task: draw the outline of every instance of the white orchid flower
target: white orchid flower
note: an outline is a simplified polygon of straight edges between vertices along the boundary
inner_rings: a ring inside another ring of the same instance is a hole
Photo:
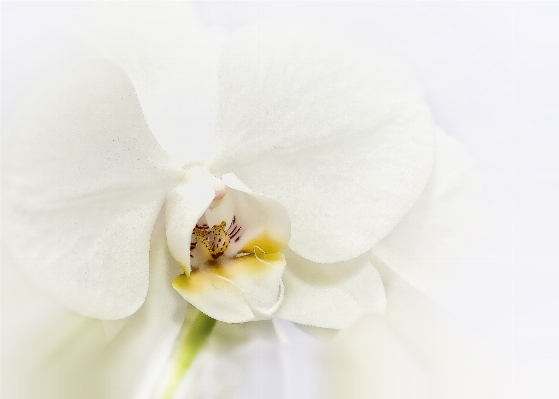
[[[23,122],[10,137],[6,198],[8,202],[7,240],[14,257],[30,280],[65,307],[90,318],[115,321],[142,311],[146,296],[157,310],[171,302],[173,309],[183,310],[183,298],[210,318],[230,324],[280,317],[301,324],[327,328],[343,328],[365,313],[382,313],[387,303],[381,276],[370,261],[369,251],[395,228],[422,193],[431,173],[435,151],[435,127],[420,90],[410,78],[382,60],[360,60],[316,38],[306,38],[297,31],[258,28],[240,31],[223,48],[219,67],[215,157],[204,159],[172,159],[155,139],[167,133],[158,130],[148,106],[143,108],[135,93],[146,93],[141,83],[112,62],[92,60],[56,70],[27,109]],[[153,288],[148,275],[155,270],[174,273],[172,284],[161,278]],[[173,310],[153,316],[161,326],[176,324]],[[154,230],[158,215],[163,209],[165,226]],[[152,244],[164,240],[172,256]]]
[[[396,225],[420,194],[429,175],[433,159],[434,126],[419,94],[401,81],[368,69],[358,70],[318,48],[296,42],[293,37],[246,31],[228,44],[222,59],[217,138],[223,144],[221,154],[211,166],[181,165],[173,162],[159,147],[143,118],[132,84],[120,68],[101,62],[66,71],[50,84],[14,138],[10,187],[14,196],[11,233],[15,253],[32,279],[66,306],[84,315],[104,319],[119,319],[134,313],[142,304],[147,291],[149,238],[160,208],[165,203],[167,240],[172,255],[181,265],[185,276],[174,283],[183,296],[215,318],[230,322],[244,322],[257,318],[250,309],[261,305],[250,303],[254,289],[228,277],[219,279],[239,291],[238,300],[215,298],[217,304],[236,307],[222,312],[208,308],[212,294],[225,295],[225,289],[203,294],[189,288],[205,275],[223,267],[229,273],[265,255],[279,253],[290,237],[287,214],[271,200],[252,193],[230,174],[219,180],[209,170],[233,172],[249,187],[278,201],[286,208],[292,223],[291,260],[287,265],[291,281],[281,316],[298,322],[326,327],[340,327],[335,308],[327,307],[323,316],[307,303],[309,292],[343,308],[345,300],[334,284],[312,291],[325,273],[333,282],[363,271],[368,261],[353,260],[364,254]],[[270,267],[276,286],[264,288],[272,298],[258,298],[272,307],[278,302],[283,260],[277,255],[278,268]],[[383,291],[379,277],[370,271],[367,292]],[[360,292],[363,275],[354,287],[347,287],[349,292]],[[305,320],[304,311],[318,320]],[[310,116],[301,109],[312,109]],[[299,309],[290,308],[295,301]]]

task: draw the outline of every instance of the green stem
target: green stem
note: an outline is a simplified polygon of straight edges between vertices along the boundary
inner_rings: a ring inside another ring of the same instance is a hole
[[[206,342],[217,321],[200,311],[196,318],[192,323],[190,329],[177,349],[177,353],[171,377],[169,383],[165,392],[164,399],[172,399],[172,398],[185,374],[195,357]],[[188,328],[189,322],[185,319],[182,329]]]

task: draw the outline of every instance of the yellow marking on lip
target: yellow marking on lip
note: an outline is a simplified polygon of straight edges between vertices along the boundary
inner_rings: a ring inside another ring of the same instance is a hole
[[[173,281],[173,287],[180,293],[202,293],[212,288],[223,287],[229,284],[227,280],[233,281],[242,276],[246,276],[264,274],[276,268],[285,266],[285,259],[280,250],[284,248],[286,244],[272,239],[268,233],[263,233],[244,245],[239,252],[240,256],[231,258],[222,256],[230,245],[230,238],[225,230],[226,224],[223,220],[221,224],[202,228],[196,227],[193,232],[205,256],[205,260],[198,269],[192,270],[189,274],[185,273],[176,277]]]
[[[180,293],[185,293],[189,292],[194,293],[202,293],[206,291],[210,287],[211,283],[216,277],[214,273],[208,269],[200,269],[193,271],[188,277],[185,273],[178,276],[174,279],[172,284],[175,289]]]
[[[181,292],[202,293],[213,286],[215,288],[216,279],[224,278],[234,282],[238,276],[243,275],[248,276],[253,275],[253,276],[269,272],[274,268],[285,266],[285,257],[281,252],[263,254],[257,251],[258,257],[253,254],[224,260],[221,257],[219,261],[210,262],[203,268],[192,271],[189,276],[182,274],[176,277],[173,281],[173,286],[177,291]]]
[[[263,252],[268,255],[270,254],[277,253],[283,249],[287,243],[282,243],[272,239],[267,233],[264,233],[245,244],[240,252],[252,253],[252,254],[256,252],[260,258],[259,252]]]
[[[177,291],[181,292],[193,290],[194,291],[201,291],[201,282],[199,278],[195,278],[193,274],[197,273],[193,271],[190,275],[182,274],[178,276],[173,280],[172,285]]]
[[[243,274],[252,275],[265,273],[271,270],[269,269],[275,267],[285,264],[285,259],[282,253],[276,252],[262,256],[259,253],[258,256],[250,255],[230,259],[227,265],[226,263],[223,268],[225,272],[230,276],[237,274]]]

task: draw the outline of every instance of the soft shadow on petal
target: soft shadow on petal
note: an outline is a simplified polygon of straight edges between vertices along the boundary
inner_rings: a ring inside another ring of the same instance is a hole
[[[187,304],[172,287],[172,282],[180,268],[168,250],[165,234],[164,219],[162,213],[158,217],[151,239],[150,254],[150,284],[145,303],[136,313],[129,317],[126,324],[114,339],[110,341],[97,366],[103,373],[103,380],[107,382],[104,394],[100,397],[131,397],[132,392],[135,399],[151,399],[155,388],[162,381],[166,381],[166,376],[162,374],[171,358],[175,343],[185,316]]]
[[[176,260],[180,262],[181,266],[186,274],[191,272],[190,258],[191,254],[190,247],[192,232],[196,224],[213,200],[215,193],[211,182],[198,181],[177,186],[167,194],[165,205],[166,233],[168,247]]]
[[[362,315],[368,313],[382,314],[386,306],[386,299],[382,281],[378,272],[370,262],[367,254],[350,261],[326,264],[314,263],[297,255],[291,251],[285,250],[287,265],[283,279],[285,287],[285,297],[282,305],[276,314],[277,317],[287,319],[297,323],[326,328],[345,328]]]
[[[324,378],[321,385],[323,389],[321,397],[327,399],[356,398],[402,399],[431,398],[445,399],[494,398],[512,398],[511,380],[507,380],[507,366],[495,359],[492,354],[476,343],[466,334],[439,308],[426,297],[404,281],[385,265],[373,257],[373,262],[379,269],[384,281],[387,295],[387,308],[384,316],[366,315],[341,332],[330,344],[324,359]]]
[[[148,124],[156,138],[167,152],[183,163],[194,160],[207,161],[212,154],[211,136],[213,131],[217,77],[217,61],[220,45],[228,33],[218,28],[205,28],[198,17],[194,5],[188,2],[70,2],[26,3],[7,6],[2,49],[6,48],[7,61],[5,66],[12,67],[14,58],[32,59],[37,53],[49,48],[55,55],[68,56],[80,55],[106,58],[120,65],[131,79],[135,87]],[[17,79],[7,79],[6,87],[10,89],[22,84],[17,78],[18,71],[8,70]]]
[[[434,155],[434,127],[428,107],[424,104],[421,91],[410,77],[382,59],[369,59],[366,63],[346,53],[326,39],[288,28],[277,29],[261,26],[242,30],[224,46],[220,62],[218,93],[218,119],[216,133],[222,149],[215,167],[222,172],[233,172],[253,190],[270,196],[287,207],[292,224],[291,248],[300,255],[317,262],[331,262],[349,260],[367,251],[393,228],[421,194],[431,171]]]
[[[461,144],[438,129],[436,155],[434,169],[425,190],[411,209],[391,233],[373,248],[372,252],[419,290],[435,298],[442,297],[447,301],[458,300],[460,288],[467,287],[466,281],[472,218],[475,207],[474,196],[475,196],[472,161],[468,153]]]
[[[81,387],[84,382],[84,364],[90,361],[90,356],[106,344],[104,332],[100,321],[77,314],[58,304],[32,283],[17,266],[9,251],[4,247],[2,251],[2,299],[1,303],[2,311],[2,372],[1,397],[17,399],[38,399],[73,398],[80,397]],[[72,365],[69,372],[57,373],[59,363],[69,358]],[[94,388],[91,395],[86,391],[82,397],[89,399],[95,399],[97,392]]]
[[[323,360],[320,397],[324,399],[340,399],[344,398],[361,399],[411,399],[428,398],[425,371],[407,348],[390,329],[384,318],[378,315],[365,315],[343,330],[328,344]]]
[[[25,118],[20,125],[10,131],[10,136],[5,142],[4,194],[7,201],[4,231],[15,258],[35,284],[43,288],[62,304],[84,315],[107,319],[118,319],[132,314],[143,302],[148,288],[149,244],[152,228],[163,203],[165,192],[176,183],[182,174],[182,169],[171,161],[154,139],[145,122],[131,83],[121,69],[107,62],[92,59],[70,66],[57,64],[58,73],[46,82],[26,111]]]
[[[4,364],[10,364],[10,372],[2,376],[10,379],[10,384],[2,382],[2,397],[7,391],[6,397],[33,399],[90,399],[151,398],[151,394],[159,379],[170,354],[184,317],[186,303],[171,287],[172,280],[179,268],[167,250],[162,216],[160,217],[151,240],[150,263],[150,288],[143,306],[133,315],[128,318],[115,336],[107,341],[100,320],[87,318],[76,314],[58,305],[29,284],[24,275],[12,276],[18,272],[11,261],[3,265],[3,289],[8,288],[6,300],[2,302],[3,317],[2,360]]]
[[[507,365],[493,352],[471,337],[440,308],[424,295],[411,286],[385,264],[373,255],[370,259],[382,275],[387,297],[387,306],[384,321],[387,327],[425,372],[429,398],[511,398],[511,375]]]
[[[183,161],[208,161],[213,155],[211,138],[214,130],[216,86],[217,82],[217,61],[221,44],[228,33],[216,28],[205,28],[196,14],[195,7],[187,2],[144,2],[132,3],[124,2],[105,5],[93,4],[87,6],[89,13],[83,19],[88,26],[81,30],[95,47],[96,53],[117,62],[127,72],[134,84],[148,124],[165,150],[176,159]]]

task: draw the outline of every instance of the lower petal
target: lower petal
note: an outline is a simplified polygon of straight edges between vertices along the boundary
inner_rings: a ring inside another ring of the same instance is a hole
[[[499,398],[510,397],[510,377],[507,369],[510,365],[501,362],[496,353],[488,352],[486,347],[481,345],[448,314],[425,295],[409,284],[387,265],[372,255],[371,260],[381,275],[386,290],[387,306],[383,321],[390,332],[407,350],[409,355],[422,367],[430,398]]]
[[[276,314],[277,317],[283,318],[302,324],[326,328],[344,328],[363,314],[372,312],[382,314],[386,306],[386,299],[383,284],[379,274],[366,255],[349,261],[325,264],[314,263],[290,251],[286,251],[287,267],[283,279],[285,286],[285,298],[282,305]]]
[[[143,306],[131,316],[115,335],[108,340],[100,320],[79,315],[61,306],[33,286],[14,265],[14,261],[8,257],[8,251],[3,251],[2,276],[2,363],[10,365],[2,370],[1,397],[37,399],[112,399],[149,397],[170,354],[184,317],[186,302],[170,288],[174,273],[170,265],[178,267],[167,250],[163,221],[160,217],[154,229],[151,241],[149,291]]]
[[[372,253],[386,263],[410,283],[417,288],[433,297],[453,298],[457,296],[457,287],[464,287],[463,274],[467,268],[470,234],[473,206],[473,186],[471,161],[469,155],[462,145],[438,128],[436,156],[434,170],[424,192],[408,213],[387,237],[373,247]]]

